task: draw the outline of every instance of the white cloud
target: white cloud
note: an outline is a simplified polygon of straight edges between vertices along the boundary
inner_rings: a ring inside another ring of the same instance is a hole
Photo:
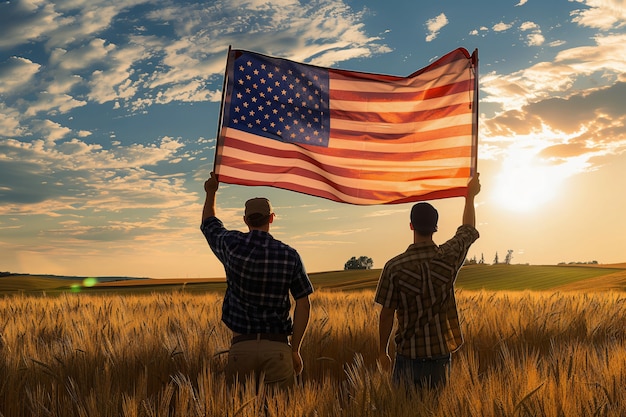
[[[10,57],[4,62],[0,64],[0,94],[5,94],[7,95],[14,94],[14,90],[18,90],[22,87],[30,83],[42,66],[28,59],[19,57]]]
[[[20,136],[24,134],[24,129],[20,125],[20,121],[21,113],[17,110],[13,108],[7,107],[4,103],[0,102],[0,133],[0,138],[5,137],[15,137]]]
[[[500,23],[495,24],[492,29],[496,32],[500,32],[505,31],[511,28],[512,26],[512,24],[502,22],[498,22]]]
[[[525,31],[531,30],[535,30],[539,28],[539,27],[536,23],[529,21],[525,21],[527,22],[523,22],[520,26],[520,30]]]
[[[558,47],[566,44],[566,41],[562,40],[556,40],[549,43],[548,46],[553,47]]]
[[[442,13],[434,18],[427,20],[426,25],[428,32],[426,38],[426,42],[430,42],[434,40],[438,35],[441,29],[446,26],[449,22],[445,14]]]
[[[481,81],[481,89],[488,94],[481,100],[488,102],[500,103],[504,109],[515,109],[534,101],[551,96],[557,96],[569,94],[572,87],[576,81],[595,74],[599,74],[607,79],[617,79],[620,74],[626,73],[626,35],[602,36],[595,37],[596,45],[566,49],[559,52],[552,62],[541,62],[523,70],[508,75],[486,74]]]
[[[533,33],[528,35],[526,39],[527,39],[527,45],[530,46],[540,46],[545,42],[545,38],[544,37],[541,33],[537,32],[538,33]]]
[[[67,136],[72,131],[69,128],[62,126],[58,123],[48,120],[43,120],[39,121],[37,120],[32,123],[32,129],[33,133],[37,133],[47,141],[52,142],[59,140]]]
[[[620,28],[626,26],[626,5],[623,0],[574,0],[584,4],[590,8],[586,9],[580,9],[572,11],[573,21],[579,25],[604,30],[609,30],[613,28]]]
[[[68,94],[51,94],[47,92],[43,92],[37,95],[37,100],[29,103],[25,115],[28,116],[34,116],[41,112],[49,114],[66,113],[75,108],[83,106],[87,104],[87,102],[81,100],[77,100]]]
[[[94,38],[89,43],[68,51],[61,48],[56,48],[51,52],[49,61],[50,65],[57,66],[68,71],[91,67],[95,63],[99,63],[106,60],[111,51],[115,49],[115,46],[110,44],[107,45],[105,39]]]

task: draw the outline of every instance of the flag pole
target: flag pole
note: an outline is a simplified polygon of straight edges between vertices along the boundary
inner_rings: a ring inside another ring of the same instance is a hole
[[[224,117],[225,107],[225,103],[226,89],[228,77],[231,58],[231,45],[229,45],[228,49],[226,65],[224,74],[221,103],[220,106],[220,112],[218,120],[218,125],[216,143],[214,158],[213,169],[214,173],[216,168],[219,163],[219,156],[221,142],[223,141],[222,136],[222,129]]]
[[[472,140],[473,144],[472,149],[472,177],[476,174],[477,170],[478,152],[478,143],[479,105],[479,82],[478,61],[479,63],[478,54],[478,48],[476,48],[472,55],[472,67],[474,75],[474,89],[473,112],[474,119],[472,129]]]

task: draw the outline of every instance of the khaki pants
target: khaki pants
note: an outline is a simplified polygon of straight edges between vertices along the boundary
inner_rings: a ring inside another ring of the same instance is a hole
[[[237,379],[241,382],[245,381],[247,377],[253,377],[257,384],[262,380],[266,384],[275,385],[281,388],[287,388],[292,386],[295,381],[295,375],[291,350],[291,346],[285,343],[265,340],[251,340],[233,344],[229,351],[226,372],[226,376],[227,382],[232,384]]]

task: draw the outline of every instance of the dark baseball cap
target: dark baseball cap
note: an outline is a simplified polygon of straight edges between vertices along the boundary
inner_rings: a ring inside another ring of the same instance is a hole
[[[263,216],[268,216],[273,213],[272,208],[270,201],[266,198],[258,197],[246,201],[245,206],[245,211],[244,216],[248,217],[255,214]]]

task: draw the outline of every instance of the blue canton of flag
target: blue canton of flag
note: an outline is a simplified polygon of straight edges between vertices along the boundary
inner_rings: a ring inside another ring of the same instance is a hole
[[[232,73],[234,78],[232,93],[225,122],[228,127],[288,143],[298,143],[328,147],[330,126],[328,70],[255,54],[243,53],[235,59]]]

